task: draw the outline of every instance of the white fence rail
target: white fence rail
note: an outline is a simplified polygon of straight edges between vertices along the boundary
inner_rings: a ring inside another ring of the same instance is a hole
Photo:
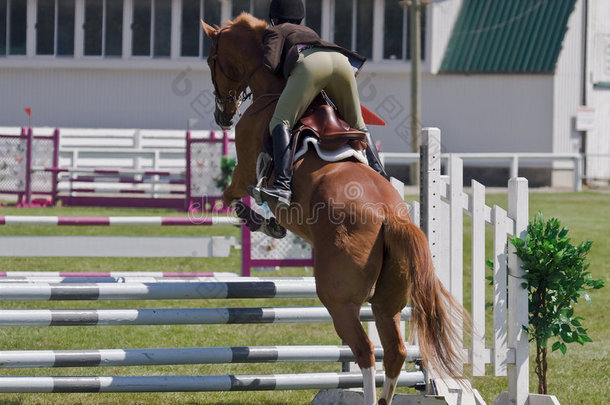
[[[522,327],[528,324],[528,305],[527,290],[521,287],[523,270],[514,250],[507,240],[514,235],[525,237],[529,211],[527,180],[523,178],[510,178],[508,185],[508,211],[496,206],[490,207],[485,204],[485,187],[473,180],[471,194],[465,194],[463,186],[463,163],[461,158],[455,155],[450,156],[447,164],[448,176],[441,176],[440,129],[427,128],[422,131],[422,171],[421,210],[421,226],[426,231],[438,277],[461,304],[465,293],[464,270],[464,215],[471,216],[471,292],[471,314],[473,322],[473,341],[465,351],[465,363],[471,364],[473,376],[485,376],[485,364],[493,364],[495,376],[508,376],[510,403],[525,405],[528,399],[529,381],[529,362],[528,339]],[[485,264],[486,260],[486,227],[492,228],[493,244],[488,251],[492,251],[493,269],[493,297],[489,297],[493,304],[493,336],[486,336],[486,322],[485,318],[486,294]]]
[[[508,165],[509,169],[509,178],[513,178],[518,177],[519,167],[523,167],[525,162],[567,162],[567,166],[553,167],[554,170],[569,170],[573,172],[573,181],[572,183],[574,191],[582,191],[582,186],[584,175],[584,160],[582,155],[578,153],[450,153],[442,153],[441,158],[447,161],[453,156],[458,157],[464,161],[482,163],[486,163],[494,166],[499,164]],[[419,161],[419,154],[415,153],[392,153],[384,152],[380,154],[384,164],[406,164]],[[589,154],[586,159],[590,159]]]
[[[118,129],[85,129],[67,128],[60,131],[60,142],[59,163],[60,167],[71,168],[93,168],[97,167],[131,169],[140,170],[184,169],[186,164],[185,155],[186,142],[185,131],[160,130]],[[210,137],[210,131],[197,131],[196,137]]]

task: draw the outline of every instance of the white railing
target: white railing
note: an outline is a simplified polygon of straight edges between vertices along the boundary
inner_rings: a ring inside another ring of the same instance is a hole
[[[540,161],[547,162],[566,161],[571,163],[569,168],[556,168],[554,169],[569,170],[573,171],[573,187],[574,191],[582,191],[583,167],[583,158],[581,154],[577,153],[530,153],[516,152],[514,153],[445,153],[441,154],[441,158],[448,160],[452,155],[460,158],[465,161],[482,162],[494,164],[508,164],[510,173],[508,178],[518,177],[519,168],[523,161]],[[415,153],[391,153],[383,152],[380,154],[384,164],[392,163],[395,164],[407,164],[419,161],[419,154]]]
[[[522,326],[528,324],[528,291],[522,287],[524,272],[512,246],[506,242],[514,235],[524,238],[528,221],[528,189],[527,180],[523,178],[511,178],[508,183],[508,211],[496,206],[490,207],[485,204],[485,187],[473,180],[471,195],[464,192],[462,159],[455,155],[448,156],[448,176],[441,175],[440,132],[437,128],[425,128],[422,132],[422,151],[421,168],[422,178],[420,223],[428,237],[436,271],[445,286],[459,302],[463,304],[464,288],[464,213],[472,218],[471,237],[471,314],[473,322],[473,337],[469,348],[465,349],[466,363],[471,364],[473,376],[485,376],[485,364],[493,364],[495,376],[508,376],[510,404],[524,405],[528,402],[529,382],[529,357],[528,338]],[[493,228],[493,297],[488,297],[493,303],[493,335],[486,339],[485,311],[486,299],[485,289],[487,282],[485,278],[486,255],[485,236],[486,227]],[[486,340],[494,343],[487,348]]]
[[[136,170],[149,169],[155,170],[166,169],[176,169],[185,167],[185,148],[186,142],[185,131],[158,130],[116,129],[60,129],[60,140],[59,165],[66,168],[103,167],[131,168]],[[202,131],[202,136],[209,135],[209,131]]]

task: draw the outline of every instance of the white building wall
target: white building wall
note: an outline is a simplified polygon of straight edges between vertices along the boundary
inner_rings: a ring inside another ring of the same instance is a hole
[[[586,140],[585,153],[587,154],[585,175],[592,180],[599,179],[606,185],[610,179],[610,3],[606,0],[589,0],[587,13],[589,26],[587,38],[587,60],[586,105],[595,109],[595,129],[586,132]]]
[[[463,0],[436,0],[429,9],[428,21],[427,21],[429,29],[428,38],[432,38],[432,41],[427,41],[427,52],[428,58],[427,62],[430,73],[437,73],[440,68],[446,47],[448,43],[460,9]]]
[[[188,119],[199,119],[193,127],[197,129],[212,129],[216,127],[213,121],[212,85],[205,60],[135,58],[125,55],[119,59],[77,58],[73,59],[30,57],[10,57],[0,60],[0,126],[18,126],[28,124],[23,107],[32,107],[32,125],[39,126],[121,128],[185,129]],[[443,130],[443,150],[449,152],[569,152],[577,150],[579,134],[574,131],[574,116],[582,97],[582,46],[583,0],[579,0],[569,22],[569,28],[555,75],[436,75],[462,0],[433,1],[428,14],[429,31],[422,83],[422,126],[437,126]],[[410,152],[410,62],[372,60],[367,64],[358,79],[362,103],[387,121],[387,127],[371,127],[374,140],[381,140],[383,151]],[[610,90],[592,87],[600,76],[610,83],[610,68],[604,68],[602,53],[610,43],[610,3],[604,0],[589,0],[590,33],[587,52],[591,60],[587,77],[587,104],[596,107],[597,128],[587,133],[587,152],[610,152]],[[610,177],[610,159],[589,162],[587,175]]]
[[[560,153],[578,153],[581,148],[582,137],[575,127],[575,119],[578,108],[583,102],[584,94],[583,89],[584,41],[583,37],[585,21],[584,7],[583,0],[576,2],[575,7],[568,21],[567,31],[562,44],[562,49],[558,59],[554,76],[553,110],[552,118],[553,122],[552,138],[553,143],[551,152]],[[573,182],[573,174],[571,170],[574,162],[568,161],[557,161],[553,163],[552,184],[556,186],[571,186]]]
[[[0,80],[0,126],[18,126],[27,124],[27,117],[24,112],[25,107],[32,107],[32,124],[38,126],[71,127],[185,129],[189,118],[200,118],[197,128],[208,129],[213,125],[213,100],[209,75],[205,61],[201,60],[175,70],[139,69],[114,69],[53,68],[49,69],[21,68],[1,69]],[[156,63],[150,59],[149,64]]]
[[[552,152],[552,112],[553,78],[549,75],[435,75],[425,74],[422,78],[422,126],[437,126],[443,131],[443,152]],[[387,122],[387,127],[371,127],[373,138],[382,142],[382,151],[410,152],[410,79],[408,74],[368,73],[364,70],[359,79],[361,103],[375,112]]]
[[[0,126],[16,126],[28,124],[23,107],[32,107],[32,123],[37,126],[121,128],[184,129],[189,119],[200,119],[193,127],[200,129],[214,129],[212,88],[207,69],[202,61],[178,70],[122,69],[3,69],[0,78],[0,87],[11,97],[2,97],[0,104]],[[444,135],[444,150],[451,152],[533,151],[552,152],[552,105],[551,101],[553,81],[552,76],[492,75],[463,76],[459,75],[433,75],[425,74],[422,79],[422,126],[440,126]],[[371,128],[374,138],[381,141],[384,151],[410,152],[410,74],[370,71],[366,68],[359,78],[361,102],[386,120],[388,126]]]
[[[553,147],[552,152],[562,153],[567,152],[579,152],[581,137],[575,127],[575,119],[578,108],[583,102],[584,94],[582,86],[583,80],[584,48],[583,34],[584,14],[583,1],[577,1],[573,12],[568,21],[568,28],[558,60],[554,77],[553,118]]]
[[[424,125],[432,125],[439,126],[443,132],[443,150],[449,152],[550,152],[551,144],[551,121],[552,107],[548,100],[552,94],[552,77],[541,75],[440,75],[426,78],[423,85]]]

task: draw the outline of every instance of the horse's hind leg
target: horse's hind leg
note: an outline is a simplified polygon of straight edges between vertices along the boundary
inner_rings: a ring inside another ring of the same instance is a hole
[[[404,345],[400,328],[400,321],[401,313],[399,312],[392,314],[386,312],[373,303],[373,309],[376,325],[384,352],[384,365],[386,377],[384,381],[382,393],[379,401],[379,405],[390,405],[394,394],[398,378],[406,357],[406,349]]]
[[[375,376],[374,366],[375,362],[373,345],[366,334],[360,321],[360,310],[374,284],[374,280],[369,279],[366,271],[359,273],[356,266],[340,253],[334,251],[330,254],[321,254],[326,246],[322,244],[320,248],[316,250],[316,265],[315,269],[317,292],[320,299],[331,315],[335,329],[340,338],[349,346],[355,357],[357,363],[362,370],[365,405],[376,405]]]
[[[390,405],[393,397],[399,375],[407,355],[400,327],[401,313],[406,304],[407,290],[407,281],[399,263],[394,262],[386,256],[377,286],[376,292],[371,302],[376,325],[384,352],[384,359],[385,377],[382,393],[378,405]]]
[[[334,326],[339,336],[351,349],[362,372],[363,378],[364,400],[364,405],[374,405],[376,401],[374,357],[374,349],[372,343],[367,336],[361,324],[359,316],[361,305],[349,303],[337,303],[329,305],[325,304],[332,317]]]

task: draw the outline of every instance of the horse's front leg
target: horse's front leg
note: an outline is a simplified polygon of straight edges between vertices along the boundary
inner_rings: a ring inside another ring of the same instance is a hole
[[[286,229],[280,225],[274,217],[267,219],[252,209],[240,199],[247,195],[246,190],[247,185],[255,183],[249,176],[245,176],[243,171],[239,170],[240,165],[237,165],[233,174],[232,181],[223,194],[223,199],[226,205],[230,206],[237,216],[243,220],[245,225],[253,232],[258,231],[262,232],[271,237],[280,239],[286,236]]]
[[[223,193],[223,199],[225,204],[231,207],[251,231],[260,231],[271,237],[280,239],[286,236],[286,229],[274,218],[267,219],[253,210],[240,200],[247,195],[247,186],[257,184],[257,160],[262,148],[262,139],[255,134],[264,134],[266,121],[246,112],[235,128],[236,137],[235,142],[238,163],[234,170],[231,183]]]
[[[287,232],[285,228],[279,224],[275,217],[270,218],[266,218],[255,211],[243,202],[238,199],[231,204],[231,208],[234,210],[238,217],[242,219],[244,224],[253,232],[259,231],[269,236],[277,239],[281,239],[285,237]]]
[[[236,165],[232,176],[232,180],[230,184],[223,193],[223,200],[225,204],[230,207],[251,231],[258,231],[264,222],[264,218],[252,210],[249,206],[242,202],[242,198],[247,195],[246,190],[246,183],[244,180],[244,171],[239,169],[244,166]]]
[[[234,169],[231,182],[223,193],[223,200],[226,205],[229,206],[235,201],[239,200],[247,195],[247,186],[254,183],[256,181],[255,170],[256,165],[249,171],[245,164],[238,163]]]

